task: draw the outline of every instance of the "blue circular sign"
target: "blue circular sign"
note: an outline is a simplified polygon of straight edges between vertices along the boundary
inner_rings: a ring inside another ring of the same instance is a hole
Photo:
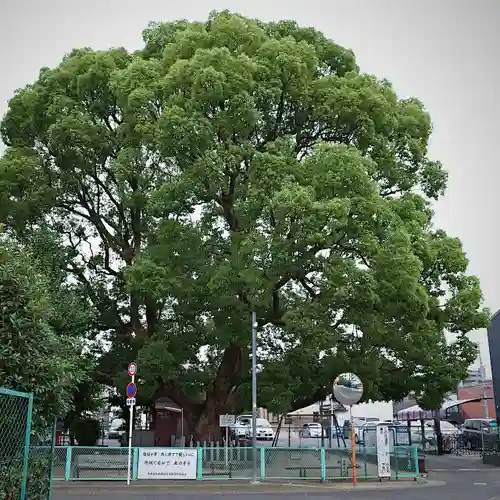
[[[137,390],[135,383],[129,383],[126,388],[126,393],[128,398],[133,398],[136,396]]]

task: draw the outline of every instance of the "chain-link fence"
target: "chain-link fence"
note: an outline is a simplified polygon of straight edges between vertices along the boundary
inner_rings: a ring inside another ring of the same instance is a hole
[[[26,500],[50,500],[53,476],[52,476],[54,452],[55,424],[48,423],[44,425],[34,419],[34,424],[31,431],[30,447],[28,465],[28,475]],[[36,399],[35,401],[35,412],[36,410]]]
[[[124,447],[115,448],[101,447],[68,447],[66,459],[67,460],[65,469],[69,474],[70,479],[75,480],[123,480],[127,479],[128,471],[128,448]]]
[[[68,461],[68,453],[73,449],[68,446],[56,446],[54,450],[54,454],[52,468],[52,476],[54,481],[66,479],[66,473],[67,475],[66,467],[68,463],[71,467],[71,461]],[[69,470],[68,473],[69,476]]]
[[[30,430],[32,419],[33,397],[27,394],[0,388],[0,500],[15,499],[25,500],[27,487],[30,435]]]
[[[32,394],[0,388],[0,500],[49,500],[51,492],[53,451],[55,429],[53,425],[45,425],[35,419],[36,405]]]
[[[470,454],[481,455],[485,453],[500,453],[500,430],[495,427],[487,430],[476,430],[466,429],[459,431],[458,429],[441,433],[441,450],[445,453],[450,453],[459,455]],[[390,448],[394,449],[402,447],[414,446],[426,453],[438,453],[438,437],[433,426],[418,426],[394,425],[389,427]],[[359,448],[376,446],[377,441],[376,428],[360,429],[357,441]]]
[[[253,455],[253,449],[250,447],[231,447],[207,447],[199,448],[199,455],[198,459],[201,464],[199,471],[203,479],[252,479]],[[260,459],[261,459],[260,451],[257,449],[257,467],[259,471],[261,467]]]
[[[265,459],[265,469],[264,474],[265,478],[274,479],[285,479],[289,478],[296,479],[322,479],[322,473],[323,467],[321,450],[312,448],[263,448]]]
[[[362,454],[358,449],[356,453],[356,460],[353,461],[352,450],[347,448],[343,449],[329,449],[325,450],[326,477],[330,480],[341,480],[352,479],[354,469],[356,470],[358,479],[368,479],[377,478],[377,467],[371,463],[370,457],[373,449],[365,450]]]
[[[256,473],[259,480],[274,479],[307,480],[351,480],[355,466],[358,480],[374,480],[379,478],[378,469],[378,460],[376,447],[361,447],[357,450],[354,464],[351,448],[296,448],[258,447],[256,459]],[[53,477],[57,480],[123,480],[127,478],[128,448],[96,447],[56,447],[53,465]],[[197,447],[196,479],[200,480],[249,479],[253,478],[253,449],[249,447],[212,447]],[[419,475],[417,448],[400,446],[393,449],[390,454],[390,474],[392,479],[415,478]],[[131,480],[137,479],[139,456],[139,448],[132,448]]]
[[[401,445],[393,448],[389,454],[391,479],[415,478],[419,475],[418,456],[418,448],[415,446],[405,446]],[[356,457],[358,476],[365,479],[376,479],[378,476],[378,460],[376,447],[361,447],[357,452]]]
[[[445,452],[460,455],[472,454],[473,455],[481,455],[486,453],[491,454],[500,454],[500,437],[499,432],[496,428],[494,432],[473,432],[466,430],[462,433],[450,436],[443,436],[443,448]]]

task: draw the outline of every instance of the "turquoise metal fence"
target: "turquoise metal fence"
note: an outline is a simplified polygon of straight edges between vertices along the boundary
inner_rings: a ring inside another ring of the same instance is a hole
[[[52,462],[54,454],[54,438],[55,430],[54,425],[42,423],[40,419],[33,418],[36,411],[36,400],[32,393],[20,392],[0,387],[0,500],[50,500],[52,479]]]
[[[0,498],[18,498],[22,500],[26,499],[26,493],[28,474],[28,466],[30,442],[30,430],[32,421],[33,395],[2,388],[0,388]]]
[[[257,463],[260,480],[277,479],[339,481],[352,479],[353,471],[350,448],[289,448],[259,447],[257,451]],[[66,447],[55,447],[52,477],[56,480],[64,481],[93,480],[123,481],[127,479],[127,457],[128,449],[124,447]],[[197,454],[196,479],[201,480],[252,479],[252,447],[200,447]],[[395,447],[391,454],[391,479],[414,479],[419,476],[418,463],[418,451],[416,446]],[[378,480],[376,447],[367,447],[357,450],[357,480]],[[131,480],[138,480],[139,448],[132,448]]]

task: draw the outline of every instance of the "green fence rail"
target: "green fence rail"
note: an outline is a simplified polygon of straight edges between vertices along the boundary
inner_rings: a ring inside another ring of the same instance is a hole
[[[351,480],[353,473],[351,450],[343,448],[287,448],[261,447],[256,450],[259,480],[274,479],[336,480]],[[124,447],[81,447],[59,446],[54,448],[53,480],[68,481],[89,480],[96,481],[101,480],[122,481],[127,479],[128,449]],[[251,447],[199,447],[197,455],[196,480],[252,479],[252,471],[253,451]],[[416,479],[419,475],[417,446],[395,447],[391,454],[391,479]],[[357,480],[377,480],[378,476],[376,447],[357,450]],[[130,475],[132,480],[138,480],[139,448],[133,447]]]
[[[0,500],[50,500],[52,479],[52,463],[54,455],[54,442],[55,428],[53,424],[48,426],[35,419],[36,402],[32,394],[0,388]]]

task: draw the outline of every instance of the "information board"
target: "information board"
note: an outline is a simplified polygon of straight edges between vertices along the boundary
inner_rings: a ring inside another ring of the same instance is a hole
[[[148,448],[139,448],[138,474],[137,479],[169,479],[173,480],[186,479],[196,479],[197,471],[197,454],[198,450],[195,448],[158,448],[150,447]]]
[[[236,415],[226,414],[224,415],[220,415],[219,418],[219,426],[222,427],[229,427],[235,424],[236,420]]]
[[[389,427],[386,425],[377,425],[377,455],[378,477],[381,478],[391,478],[390,450],[390,442]]]

